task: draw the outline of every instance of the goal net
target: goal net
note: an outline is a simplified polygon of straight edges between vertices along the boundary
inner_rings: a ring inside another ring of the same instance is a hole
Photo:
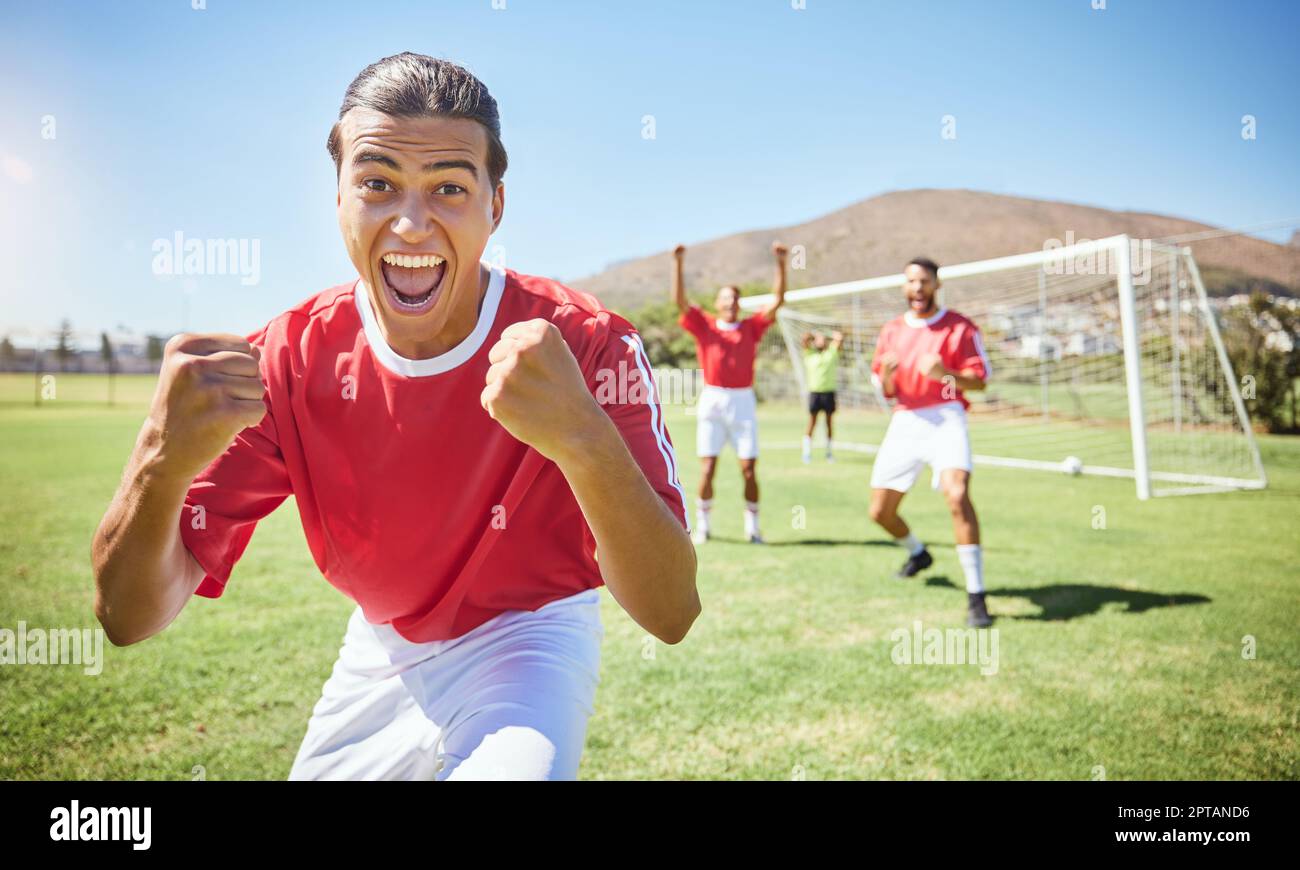
[[[1134,478],[1138,497],[1264,487],[1265,475],[1239,389],[1191,250],[1119,236],[999,259],[942,267],[939,303],[971,318],[981,329],[992,372],[987,390],[968,395],[973,452],[977,464]],[[805,394],[802,341],[805,333],[844,333],[838,376],[839,405],[866,410],[868,440],[855,443],[836,440],[837,446],[874,452],[892,410],[869,371],[875,343],[883,323],[903,312],[902,274],[791,291],[761,351],[757,376],[765,396]],[[753,311],[770,301],[770,295],[743,298],[742,307]]]

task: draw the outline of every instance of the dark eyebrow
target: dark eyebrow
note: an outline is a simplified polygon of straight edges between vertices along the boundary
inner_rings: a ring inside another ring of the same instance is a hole
[[[472,161],[463,159],[452,159],[454,160],[437,161],[424,165],[423,170],[426,172],[431,172],[450,169],[465,169],[469,171],[473,174],[477,175],[478,167]]]
[[[389,157],[378,152],[372,151],[364,151],[353,158],[354,163],[358,164],[368,162],[374,162],[382,165],[395,171],[400,171],[400,166],[396,161]]]
[[[424,165],[422,168],[424,172],[433,172],[451,169],[465,169],[477,176],[478,167],[474,162],[463,159],[453,159],[433,162]],[[395,171],[400,171],[401,167],[395,160],[377,151],[364,151],[354,157],[354,164],[369,162],[377,163]]]

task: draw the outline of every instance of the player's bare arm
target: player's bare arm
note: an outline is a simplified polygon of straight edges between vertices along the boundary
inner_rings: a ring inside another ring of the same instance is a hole
[[[684,245],[677,245],[673,252],[674,261],[671,287],[673,299],[680,312],[684,314],[689,308],[689,303],[685,292],[683,275],[684,259],[686,249]]]
[[[96,585],[95,612],[112,644],[132,644],[158,633],[173,621],[203,579],[204,571],[182,543],[177,525],[187,491],[194,477],[229,446],[239,432],[258,423],[265,414],[264,388],[259,375],[260,352],[239,336],[181,334],[167,342],[155,395],[118,489],[98,527],[92,543],[92,562]]]
[[[681,641],[700,612],[694,549],[687,534],[644,477],[615,426],[587,388],[579,366],[558,328],[547,320],[537,319],[509,325],[489,353],[490,366],[481,399],[484,408],[514,436],[556,463],[565,476],[596,541],[600,572],[612,595],[638,624],[667,644]]]
[[[883,392],[888,398],[896,395],[894,376],[898,367],[898,357],[892,352],[886,352],[880,356],[881,372],[881,384]]]
[[[943,381],[950,378],[957,388],[965,392],[980,391],[986,389],[986,381],[975,373],[974,369],[965,369],[961,371],[953,371],[944,366],[938,354],[926,354],[919,362],[919,369],[932,379],[938,381]]]
[[[839,331],[832,332],[831,350],[838,352],[841,349],[844,339],[843,333]]]
[[[787,288],[787,266],[788,248],[779,242],[773,242],[772,251],[775,262],[775,269],[772,292],[774,301],[762,311],[762,316],[769,320],[774,319],[778,310],[784,303],[784,298]]]

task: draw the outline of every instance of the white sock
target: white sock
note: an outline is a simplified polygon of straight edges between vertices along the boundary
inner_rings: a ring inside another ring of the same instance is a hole
[[[713,500],[697,499],[697,528],[701,531],[706,533],[710,531],[710,514]]]
[[[759,506],[757,502],[747,502],[745,512],[745,532],[747,537],[759,534],[758,517],[758,512]]]
[[[804,435],[802,441],[802,454],[805,459],[810,458],[812,447],[812,436]]]
[[[826,456],[828,457],[832,456],[832,441],[829,437],[826,443]]]
[[[914,555],[920,552],[924,548],[924,544],[912,534],[910,532],[906,535],[896,539],[896,543],[905,548],[909,553],[909,555]]]
[[[966,577],[966,586],[968,593],[980,593],[984,592],[982,573],[982,552],[980,544],[972,545],[957,545],[956,549],[958,558]]]

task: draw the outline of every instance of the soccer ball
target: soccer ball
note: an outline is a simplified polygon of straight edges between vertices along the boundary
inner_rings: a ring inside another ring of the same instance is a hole
[[[1075,456],[1067,456],[1062,463],[1062,471],[1073,476],[1077,476],[1081,474],[1083,467],[1083,463],[1081,459]]]

